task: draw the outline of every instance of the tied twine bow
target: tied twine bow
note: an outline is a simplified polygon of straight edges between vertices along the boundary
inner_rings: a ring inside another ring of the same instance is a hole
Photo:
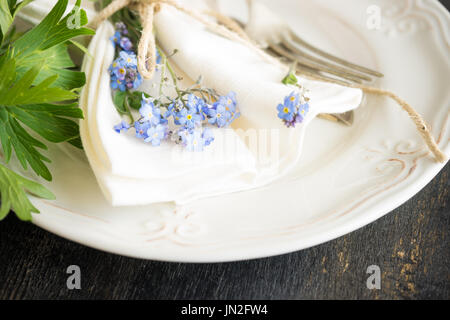
[[[253,43],[242,28],[235,22],[231,19],[217,12],[212,11],[204,12],[204,14],[214,17],[218,23],[206,19],[204,15],[180,5],[173,0],[115,0],[103,9],[93,21],[91,25],[96,26],[120,10],[127,6],[134,8],[139,14],[143,29],[141,37],[139,41],[137,58],[138,62],[138,70],[142,77],[146,79],[152,78],[156,68],[156,46],[155,37],[153,33],[153,20],[154,16],[161,8],[161,4],[167,5],[176,9],[190,16],[204,25],[212,31],[224,37],[247,46],[269,62],[281,66],[288,71],[288,67],[277,59],[266,53]],[[440,149],[434,138],[430,132],[426,123],[419,113],[405,101],[391,91],[369,86],[361,85],[348,84],[347,87],[359,89],[368,94],[372,94],[387,97],[395,101],[403,110],[407,112],[429,149],[433,154],[436,160],[440,162],[445,162],[447,157]],[[331,80],[325,80],[309,75],[301,75],[314,80],[339,84]]]

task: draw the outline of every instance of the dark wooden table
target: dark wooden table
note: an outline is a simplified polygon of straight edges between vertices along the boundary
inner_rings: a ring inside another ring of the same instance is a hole
[[[31,224],[20,222],[12,215],[0,224],[0,299],[259,299],[450,299],[450,262],[449,231],[450,223],[449,186],[450,164],[423,190],[401,207],[368,226],[338,239],[307,250],[265,259],[223,264],[179,264],[137,260],[114,255],[87,248],[46,232]],[[66,284],[67,277],[66,270],[69,265],[78,265],[81,269],[81,290],[68,290]],[[366,281],[369,276],[366,272],[369,265],[378,265],[381,270],[381,290],[367,290]]]

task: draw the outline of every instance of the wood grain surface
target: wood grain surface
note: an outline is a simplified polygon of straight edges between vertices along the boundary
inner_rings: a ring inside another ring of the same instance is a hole
[[[212,264],[182,264],[145,261],[118,256],[87,248],[46,232],[31,224],[20,222],[12,215],[0,224],[0,299],[446,299],[450,299],[449,194],[450,164],[424,189],[401,207],[375,222],[359,230],[333,241],[302,251],[270,258],[232,263]],[[67,277],[66,270],[69,265],[78,265],[81,269],[81,290],[68,290],[66,284]],[[381,290],[369,290],[365,283],[369,276],[366,271],[369,265],[378,265],[381,270]]]

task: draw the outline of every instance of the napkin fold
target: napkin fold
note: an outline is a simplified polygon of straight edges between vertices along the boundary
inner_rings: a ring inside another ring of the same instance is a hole
[[[277,115],[277,106],[293,90],[280,82],[286,74],[287,69],[269,63],[263,57],[244,45],[231,41],[209,31],[201,23],[169,6],[161,4],[161,9],[154,19],[158,42],[167,53],[179,50],[171,59],[185,75],[185,86],[202,75],[204,85],[215,89],[221,94],[236,91],[241,117],[234,122],[231,129],[214,129],[216,140],[201,153],[192,153],[170,142],[165,142],[159,147],[153,147],[133,137],[133,132],[118,135],[112,127],[122,121],[113,104],[108,69],[114,58],[114,49],[109,38],[114,34],[114,27],[108,22],[103,22],[89,46],[90,56],[86,55],[83,67],[88,82],[82,92],[80,104],[86,115],[80,126],[82,140],[89,162],[106,197],[114,206],[139,205],[171,201],[182,204],[202,198],[251,189],[266,185],[286,175],[299,163],[305,131],[309,123],[320,113],[341,113],[357,108],[363,99],[361,90],[299,78],[300,84],[307,88],[310,99],[310,111],[303,122],[294,128],[286,128]],[[153,83],[146,80],[141,89],[151,93]],[[194,0],[180,1],[183,5],[193,6]],[[195,5],[201,5],[202,1],[195,1]]]

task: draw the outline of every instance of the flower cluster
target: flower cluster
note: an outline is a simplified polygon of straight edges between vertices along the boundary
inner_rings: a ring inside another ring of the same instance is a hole
[[[163,141],[168,140],[184,146],[188,151],[201,151],[215,140],[211,127],[225,128],[241,115],[237,108],[236,94],[232,92],[224,96],[220,96],[212,89],[200,87],[200,78],[193,87],[183,90],[179,88],[177,82],[180,78],[176,76],[167,58],[162,51],[157,50],[156,55],[157,65],[164,64],[161,70],[160,91],[158,97],[150,97],[144,93],[136,91],[142,81],[141,77],[137,71],[137,61],[135,53],[132,51],[133,45],[127,36],[128,32],[126,26],[122,23],[117,23],[115,35],[111,37],[119,57],[110,65],[111,86],[115,90],[114,102],[119,113],[130,116],[130,122],[123,121],[113,128],[118,133],[126,132],[134,128],[136,138],[140,139],[154,146],[160,146]],[[174,88],[177,94],[176,98],[171,98],[164,94],[163,89],[167,86]],[[174,85],[167,84],[166,70],[168,70]],[[139,112],[139,118],[135,121],[131,108]]]
[[[142,78],[137,69],[137,61],[136,54],[132,51],[133,45],[130,39],[125,35],[128,35],[128,31],[126,27],[123,23],[116,23],[116,32],[110,39],[117,51],[119,49],[119,57],[113,61],[109,69],[111,80],[111,88],[115,90],[119,90],[123,92],[127,90],[136,89],[139,87],[142,82]]]
[[[121,51],[118,58],[114,60],[109,69],[110,74],[111,78],[111,88],[117,90],[124,91],[132,89],[137,89],[142,82],[142,78],[137,70],[137,62],[136,55],[132,52]]]
[[[213,132],[209,126],[216,126],[220,128],[228,126],[240,115],[237,109],[236,94],[232,92],[225,96],[220,96],[215,98],[216,102],[212,103],[191,93],[187,93],[167,103],[162,103],[161,101],[143,96],[141,102],[141,106],[139,110],[140,118],[132,124],[123,122],[115,126],[115,130],[119,133],[127,131],[134,126],[136,138],[142,139],[146,142],[150,143],[154,146],[159,146],[163,140],[169,140],[182,145],[189,151],[202,151],[207,146],[211,144],[214,140]]]
[[[309,104],[303,94],[293,92],[284,99],[284,103],[277,106],[278,116],[284,122],[287,127],[294,127],[298,123],[302,123],[306,116],[309,111]]]

